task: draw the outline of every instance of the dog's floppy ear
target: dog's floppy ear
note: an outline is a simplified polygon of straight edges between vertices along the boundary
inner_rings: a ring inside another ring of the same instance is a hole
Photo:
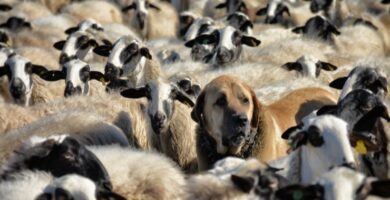
[[[256,95],[254,91],[248,86],[247,87],[249,90],[250,91],[253,105],[253,111],[251,125],[252,128],[257,128],[260,118],[260,111],[261,107]]]
[[[205,94],[205,93],[203,90],[200,95],[198,97],[196,101],[196,103],[191,113],[191,118],[196,122],[200,124],[202,124],[203,116],[202,118],[204,108]]]

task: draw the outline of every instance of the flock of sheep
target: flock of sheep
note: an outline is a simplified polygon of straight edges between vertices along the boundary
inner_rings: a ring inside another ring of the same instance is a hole
[[[99,200],[200,199],[335,200],[390,199],[390,117],[387,105],[390,101],[388,94],[390,67],[390,0],[169,0],[1,0],[0,8],[0,200]]]

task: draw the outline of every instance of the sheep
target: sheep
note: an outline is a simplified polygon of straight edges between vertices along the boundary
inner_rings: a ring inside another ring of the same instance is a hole
[[[105,186],[111,189],[112,187],[109,176],[104,166],[96,156],[82,144],[72,137],[60,135],[45,138],[37,137],[32,137],[24,143],[17,149],[16,149],[14,154],[2,167],[0,174],[2,180],[8,180],[12,179],[12,175],[24,170],[36,170],[50,172],[55,177],[60,177],[67,174],[74,173],[87,177],[94,181],[98,185]]]
[[[290,16],[290,13],[289,8],[286,3],[282,0],[269,0],[267,6],[257,11],[255,14],[259,16],[266,15],[264,23],[269,24],[277,24],[275,23],[281,24],[287,27],[293,22],[291,22],[282,15],[285,13]]]
[[[108,23],[122,23],[122,16],[120,11],[117,6],[110,2],[94,0],[92,1],[86,1],[69,4],[61,9],[61,14],[68,14],[74,17],[79,21],[86,20],[84,19],[90,18],[94,19],[98,22],[103,24]]]
[[[183,36],[184,41],[188,41],[194,39],[201,34],[209,32],[210,28],[214,23],[214,22],[211,18],[205,17],[206,18],[201,18],[193,19],[193,23],[192,21],[185,29],[183,29],[180,31],[182,36]]]
[[[282,137],[289,140],[292,152],[288,155],[282,158],[269,162],[269,166],[283,170],[277,171],[277,173],[287,178],[292,183],[300,183],[307,184],[311,182],[331,167],[343,165],[352,166],[356,166],[351,146],[349,142],[347,126],[347,123],[341,119],[330,115],[325,115],[313,118],[300,129],[291,132],[287,131],[282,135]]]
[[[205,173],[191,176],[188,178],[186,187],[187,199],[191,200],[198,199],[269,199],[275,190],[286,185],[288,181],[282,177],[275,174],[274,170],[254,159],[250,159],[246,160],[232,157],[228,157],[219,161],[215,164],[213,169],[211,169]]]
[[[337,28],[327,20],[320,16],[316,16],[311,18],[306,22],[304,26],[294,28],[292,31],[298,34],[302,34],[307,37],[313,39],[319,39],[323,41],[331,43],[331,44],[334,43],[335,38],[334,40],[333,33],[337,36],[341,34]]]
[[[26,106],[31,104],[31,99],[32,91],[33,87],[32,74],[36,74],[39,76],[48,71],[45,67],[38,65],[32,64],[29,59],[23,57],[15,53],[11,53],[8,57],[4,64],[4,66],[0,67],[0,77],[7,75],[9,84],[9,92],[14,102],[20,105]]]
[[[337,167],[322,175],[309,185],[300,185],[300,184],[288,186],[277,191],[275,195],[277,199],[294,199],[297,193],[304,199],[313,199],[336,200],[370,199],[374,196],[386,198],[390,197],[390,194],[387,189],[390,185],[390,181],[388,179],[380,180],[371,177],[367,177],[360,173],[345,167]]]
[[[167,158],[161,155],[155,153],[151,153],[122,148],[115,146],[109,146],[107,147],[89,147],[90,150],[98,157],[105,167],[111,179],[113,190],[120,195],[128,199],[181,199],[184,194],[184,190],[185,180],[183,175],[173,162]]]
[[[78,31],[73,33],[68,36],[66,40],[62,40],[58,41],[53,45],[56,49],[61,51],[60,57],[59,60],[59,64],[62,65],[66,63],[68,61],[74,58],[77,58],[86,61],[91,58],[87,57],[92,55],[89,54],[93,48],[98,46],[100,41],[95,38],[94,34],[93,34],[87,30],[88,31]],[[104,39],[100,40],[105,44],[109,42]]]
[[[66,84],[64,94],[65,98],[74,95],[88,95],[90,88],[89,80],[97,80],[101,82],[105,82],[104,76],[101,72],[97,71],[91,70],[89,65],[85,62],[78,59],[73,59],[64,63],[62,70],[54,70],[48,71],[42,74],[41,78],[47,81],[56,81],[64,79]]]
[[[122,146],[129,146],[129,142],[123,131],[113,124],[108,122],[107,118],[99,116],[95,116],[96,113],[88,111],[67,108],[70,110],[52,114],[45,117],[36,118],[35,121],[29,121],[30,123],[22,127],[18,127],[9,131],[2,133],[3,142],[1,142],[3,150],[1,152],[1,162],[4,162],[11,152],[14,146],[19,144],[31,136],[35,136],[48,137],[52,135],[65,133],[77,139],[84,144],[91,145],[118,144]]]
[[[57,199],[66,198],[64,199],[83,200],[107,199],[116,200],[125,200],[125,198],[107,189],[97,185],[89,179],[79,175],[75,174],[69,174],[71,175],[66,175],[59,178],[54,179],[50,184],[45,187],[43,193],[36,197],[36,199],[43,200],[51,200],[53,196]]]
[[[328,0],[311,0],[310,9],[313,13],[318,13],[319,11],[323,11],[325,16],[334,24],[337,26],[341,26],[343,22],[350,14],[347,4],[345,2]]]
[[[13,174],[11,180],[3,181],[0,182],[0,195],[3,200],[35,200],[36,197],[42,193],[44,189],[54,178],[51,174],[41,171],[35,171],[25,170],[15,174]]]
[[[77,26],[68,28],[65,32],[66,34],[70,34],[75,32],[78,31],[85,31],[89,29],[92,29],[98,31],[104,31],[104,30],[101,24],[98,23],[93,19],[91,17],[80,22]]]
[[[137,40],[127,36],[123,36],[113,45],[106,45],[100,46],[94,49],[94,52],[100,55],[104,56],[108,56],[108,60],[105,69],[105,79],[110,81],[108,88],[111,90],[115,90],[122,87],[137,87],[143,85],[149,81],[157,79],[160,75],[160,68],[159,63],[153,60],[151,53],[148,48],[144,46],[141,42]],[[119,83],[120,77],[124,77],[128,79],[124,84]]]
[[[125,134],[131,146],[145,150],[152,150],[153,148],[152,144],[148,141],[148,134],[152,132],[150,125],[149,118],[145,115],[146,101],[142,100],[137,100],[129,101],[115,94],[98,93],[92,96],[72,96],[71,98],[59,99],[48,102],[44,104],[35,104],[35,105],[25,109],[19,107],[11,104],[2,104],[0,111],[0,119],[3,123],[0,123],[0,134],[23,126],[50,114],[68,111],[70,109],[90,112],[93,111],[94,115],[103,117],[105,121],[113,124],[120,128]],[[72,123],[76,124],[77,121]],[[81,123],[84,120],[80,120]]]
[[[227,26],[224,28],[216,30],[209,34],[201,35],[185,44],[188,47],[192,47],[196,44],[213,44],[214,46],[213,52],[203,58],[210,63],[215,67],[222,67],[233,62],[237,61],[241,54],[243,47],[241,46],[246,45],[252,47],[256,47],[261,43],[260,40],[250,36],[247,36],[241,33],[236,29],[230,26]]]
[[[348,93],[354,90],[359,89],[367,89],[374,93],[378,96],[384,99],[387,94],[387,84],[388,82],[386,76],[380,68],[372,68],[368,66],[357,66],[346,76],[340,77],[332,81],[329,85],[333,88],[342,90],[339,97],[339,101],[345,98]]]
[[[329,63],[325,62],[319,60],[313,56],[309,55],[303,55],[295,62],[289,62],[283,65],[282,67],[290,71],[295,70],[302,74],[302,75],[307,76],[314,78],[316,78],[320,75],[321,69],[328,71],[333,71],[337,69],[337,67]]]
[[[28,22],[23,18],[15,16],[14,16],[7,18],[7,21],[1,24],[0,23],[0,28],[6,29],[10,31],[11,32],[17,32],[24,28],[28,28],[31,29],[31,25],[30,22]]]
[[[133,3],[123,8],[122,9],[123,13],[133,9],[134,10],[131,14],[131,18],[130,25],[140,32],[140,35],[145,39],[155,39],[165,37],[176,37],[176,32],[178,25],[178,18],[177,13],[172,6],[166,3],[162,2],[157,2],[146,0],[134,0]]]
[[[262,161],[269,161],[286,154],[287,148],[287,144],[280,138],[278,142],[278,135],[295,123],[304,116],[319,108],[326,102],[335,102],[335,97],[329,91],[319,88],[305,88],[293,91],[272,104],[266,106],[259,102],[253,91],[248,86],[238,79],[225,75],[217,78],[210,82],[203,90],[197,99],[195,106],[191,114],[192,119],[198,123],[196,140],[197,146],[198,163],[200,170],[208,169],[214,163],[218,160],[228,155],[232,155],[246,158],[250,157],[254,157]],[[248,102],[248,106],[240,106],[245,103],[245,98]]]
[[[239,12],[235,12],[229,15],[228,15],[226,19],[228,24],[229,25],[239,30],[243,33],[248,35],[252,35],[253,24],[249,18],[248,16],[243,13]]]
[[[160,79],[149,82],[143,87],[127,89],[121,92],[121,95],[128,98],[140,98],[145,97],[148,99],[147,112],[149,117],[153,132],[149,139],[154,144],[155,148],[174,160],[185,172],[196,172],[197,168],[195,145],[195,137],[193,134],[195,130],[195,124],[191,119],[189,114],[190,110],[188,107],[182,104],[194,105],[194,100],[196,96],[191,97],[175,84]],[[175,101],[176,100],[180,101],[180,103]]]

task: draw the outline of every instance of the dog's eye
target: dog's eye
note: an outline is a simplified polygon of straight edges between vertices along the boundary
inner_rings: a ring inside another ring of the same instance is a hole
[[[226,103],[226,98],[227,97],[223,96],[219,98],[218,99],[215,104],[219,106],[225,106],[227,102]]]
[[[249,99],[247,97],[243,97],[245,98],[242,98],[242,103],[247,104],[249,103]]]

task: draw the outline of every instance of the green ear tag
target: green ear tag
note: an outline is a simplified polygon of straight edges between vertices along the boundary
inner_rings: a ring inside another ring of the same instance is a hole
[[[204,39],[202,42],[202,44],[208,44],[209,40],[208,39]]]
[[[303,193],[300,191],[296,191],[294,192],[293,193],[293,200],[301,200],[303,197]]]

